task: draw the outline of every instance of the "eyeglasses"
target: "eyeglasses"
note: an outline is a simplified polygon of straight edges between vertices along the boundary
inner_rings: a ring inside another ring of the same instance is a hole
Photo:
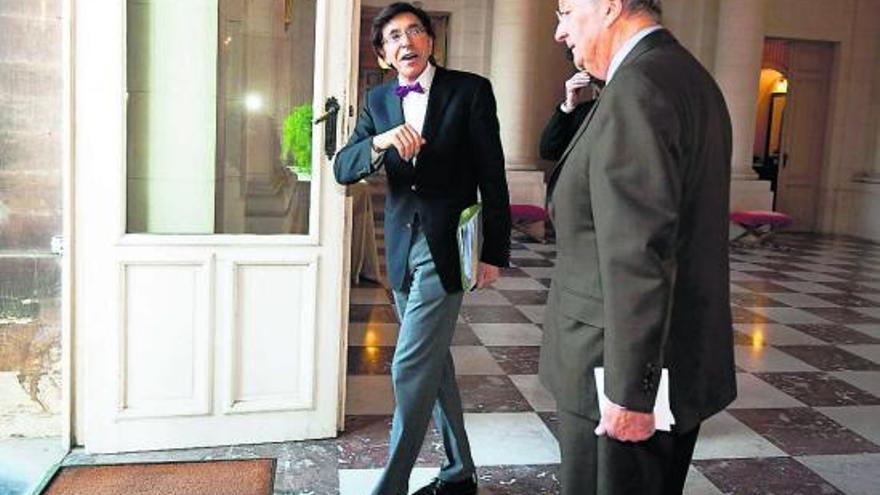
[[[403,42],[405,37],[412,39],[420,37],[426,33],[426,28],[420,25],[413,25],[403,31],[393,31],[384,38],[384,42],[390,44],[399,44]]]

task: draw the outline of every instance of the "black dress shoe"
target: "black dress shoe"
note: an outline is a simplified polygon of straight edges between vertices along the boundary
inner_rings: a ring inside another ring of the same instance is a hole
[[[436,478],[428,485],[416,491],[414,495],[475,495],[477,492],[477,483],[474,476],[464,480],[455,482],[448,482]]]

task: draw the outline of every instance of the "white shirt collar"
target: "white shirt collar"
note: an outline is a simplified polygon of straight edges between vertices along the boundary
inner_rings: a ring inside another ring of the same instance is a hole
[[[433,64],[429,62],[426,67],[417,79],[416,83],[417,82],[421,85],[424,90],[426,95],[429,91],[436,71],[436,69]],[[399,85],[405,85],[405,83],[399,75],[398,80]]]
[[[611,81],[613,76],[625,58],[635,47],[640,41],[653,32],[664,28],[658,24],[657,24],[645,28],[639,31],[626,41],[614,55],[610,63],[606,79],[606,84]]]

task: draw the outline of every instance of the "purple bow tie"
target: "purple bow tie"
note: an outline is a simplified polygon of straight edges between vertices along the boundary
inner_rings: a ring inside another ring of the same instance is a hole
[[[395,88],[395,94],[401,98],[405,98],[409,93],[413,92],[417,93],[424,94],[424,89],[419,82],[417,82],[411,85],[400,85]]]

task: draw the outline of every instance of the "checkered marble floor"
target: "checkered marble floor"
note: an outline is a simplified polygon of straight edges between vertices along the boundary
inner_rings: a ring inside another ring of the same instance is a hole
[[[739,392],[736,402],[703,425],[685,492],[694,495],[731,494],[822,494],[875,495],[880,493],[880,245],[852,239],[781,234],[772,248],[735,248],[732,253],[731,282]],[[452,349],[465,409],[465,418],[483,494],[557,494],[558,447],[555,439],[557,423],[554,400],[536,379],[543,316],[556,249],[553,244],[534,243],[514,233],[512,264],[493,288],[466,295]],[[332,494],[367,494],[386,458],[393,400],[389,373],[398,327],[390,293],[383,285],[364,282],[352,289],[350,318],[345,431],[335,440],[233,447],[107,457],[72,453],[66,463],[115,462],[138,458],[235,458],[268,455],[279,458],[275,493]],[[443,458],[442,442],[436,430],[429,431],[411,480],[413,490],[433,477]]]

